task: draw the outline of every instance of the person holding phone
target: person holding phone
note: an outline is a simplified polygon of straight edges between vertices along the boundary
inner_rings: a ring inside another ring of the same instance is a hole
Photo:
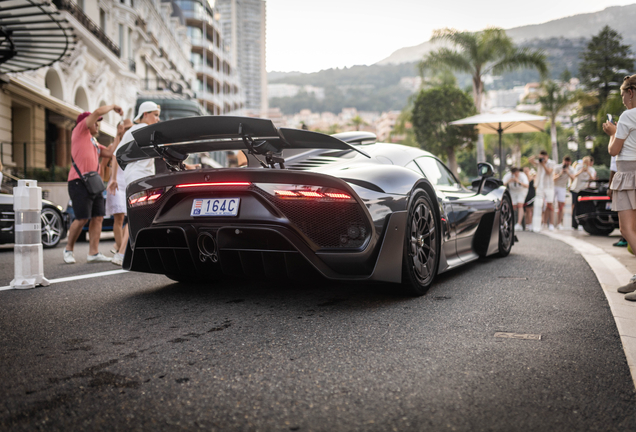
[[[608,151],[611,156],[616,156],[617,170],[610,185],[612,193],[612,210],[618,212],[620,229],[621,233],[633,250],[636,250],[636,110],[632,109],[636,107],[636,75],[625,76],[620,89],[622,100],[627,110],[622,113],[616,125],[609,118],[603,125],[604,132],[610,136]],[[618,288],[618,293],[626,293],[625,299],[636,302],[636,275],[633,275],[628,284]]]

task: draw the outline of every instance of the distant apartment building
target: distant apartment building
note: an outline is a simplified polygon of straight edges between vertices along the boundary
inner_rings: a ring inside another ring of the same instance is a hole
[[[389,140],[391,136],[401,113],[400,111],[391,111],[382,113],[375,123],[376,134],[378,141],[383,142],[390,142]]]
[[[137,107],[142,101],[151,100],[161,104],[161,120],[201,114],[227,114],[243,108],[237,71],[231,60],[229,46],[223,43],[217,11],[204,0],[53,0],[54,7],[74,31],[77,41],[69,55],[51,66],[31,71],[0,75],[0,156],[5,167],[21,177],[35,173],[51,173],[52,180],[59,171],[59,181],[71,165],[70,153],[71,135],[77,116],[83,111],[92,111],[102,105],[114,103],[122,107],[126,118],[133,118]],[[105,145],[112,142],[120,116],[111,111],[102,122],[98,140]]]
[[[248,114],[258,116],[265,116],[268,110],[266,62],[265,42],[266,38],[266,4],[264,0],[217,0],[215,5],[220,14],[220,21],[224,40],[229,44],[231,56],[235,60],[239,73],[241,86],[244,92],[246,109]]]
[[[204,108],[207,114],[214,115],[237,113],[244,107],[243,96],[239,82],[238,71],[231,56],[229,44],[224,41],[219,20],[220,14],[208,0],[173,0],[183,15],[187,29],[187,35],[191,44],[190,60],[196,73],[195,91],[196,97]]]
[[[484,101],[484,105],[485,111],[497,108],[509,108],[514,109],[521,101],[527,90],[526,86],[517,86],[512,89],[498,90],[492,90],[487,92]]]
[[[421,89],[423,80],[421,76],[418,76],[414,77],[405,77],[401,78],[400,83],[400,87],[404,88],[414,93]]]
[[[39,171],[54,178],[55,172],[68,172],[70,165],[70,140],[77,116],[84,111],[92,111],[102,105],[114,103],[122,107],[126,118],[134,117],[136,108],[141,100],[152,99],[162,104],[162,119],[166,120],[177,113],[169,108],[171,101],[179,104],[179,116],[197,114],[201,109],[195,98],[197,75],[190,61],[191,46],[184,17],[176,3],[169,1],[147,0],[52,0],[56,9],[70,24],[78,40],[69,55],[55,64],[32,71],[0,75],[0,154],[3,164],[23,177]],[[112,112],[105,116],[98,139],[103,145],[112,142],[120,116]]]

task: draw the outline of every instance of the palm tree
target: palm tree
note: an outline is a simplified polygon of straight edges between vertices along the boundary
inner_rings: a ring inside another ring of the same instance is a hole
[[[429,54],[420,64],[420,69],[422,73],[427,69],[449,69],[459,72],[469,73],[472,78],[473,99],[478,113],[481,112],[482,98],[484,91],[483,76],[488,75],[497,75],[520,68],[529,67],[536,68],[543,76],[547,74],[546,58],[543,52],[535,51],[528,48],[517,48],[506,34],[504,30],[499,28],[489,28],[480,32],[462,32],[447,28],[434,31],[431,41],[447,41],[453,44],[457,49],[443,48]],[[485,161],[483,138],[480,134],[477,145],[477,159],[479,163]]]
[[[349,125],[354,126],[356,131],[359,131],[361,126],[368,124],[358,115],[356,115],[356,116],[352,118],[349,124]]]
[[[547,80],[541,83],[541,93],[537,99],[541,106],[540,112],[550,118],[551,125],[552,159],[557,162],[559,161],[558,156],[557,135],[556,118],[561,111],[574,102],[574,98],[573,94],[557,82],[551,80]]]

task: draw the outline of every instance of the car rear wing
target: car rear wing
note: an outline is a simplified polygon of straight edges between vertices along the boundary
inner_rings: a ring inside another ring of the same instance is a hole
[[[153,158],[163,158],[170,165],[185,160],[190,153],[232,150],[247,150],[250,154],[267,156],[269,164],[282,163],[282,159],[275,157],[285,149],[319,149],[354,150],[370,158],[365,152],[335,137],[312,131],[288,128],[276,128],[271,120],[258,118],[223,116],[201,116],[170,120],[145,127],[132,133],[134,140],[123,144],[116,152],[117,161],[123,170],[131,162]]]

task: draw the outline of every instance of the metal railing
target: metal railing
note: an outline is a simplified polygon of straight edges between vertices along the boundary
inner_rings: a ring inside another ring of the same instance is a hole
[[[69,0],[53,0],[53,4],[57,7],[58,10],[63,10],[68,12],[76,19],[110,50],[118,57],[120,57],[120,49],[102,30],[99,26],[95,23],[75,4]]]

